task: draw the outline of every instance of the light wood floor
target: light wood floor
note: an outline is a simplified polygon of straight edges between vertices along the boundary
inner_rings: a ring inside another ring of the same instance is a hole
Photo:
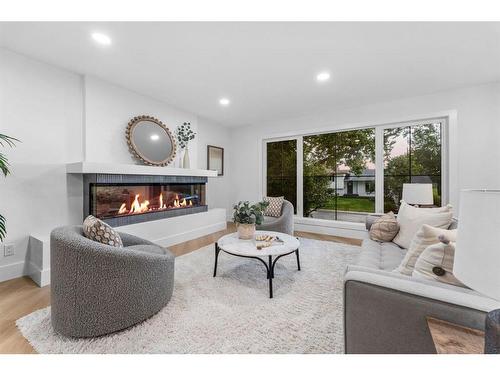
[[[14,322],[19,318],[37,310],[46,307],[50,304],[50,286],[39,288],[29,277],[23,277],[0,283],[0,353],[36,353],[17,328]],[[185,254],[216,242],[221,236],[236,231],[235,227],[233,223],[228,223],[227,229],[219,232],[173,246],[168,248],[177,256]],[[362,241],[355,239],[324,235],[305,232],[295,232],[296,236],[327,241],[339,242],[354,245],[360,245]]]

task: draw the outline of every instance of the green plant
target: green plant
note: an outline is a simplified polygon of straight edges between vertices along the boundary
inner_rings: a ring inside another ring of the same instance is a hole
[[[184,122],[183,125],[178,126],[175,131],[177,140],[178,143],[180,148],[183,149],[187,146],[189,141],[195,138],[196,133],[191,129],[191,124],[188,122]]]
[[[2,134],[0,134],[0,146],[8,146],[13,147],[15,146],[15,142],[19,142],[19,140],[15,138]],[[10,173],[8,160],[6,156],[2,153],[0,153],[0,169],[6,178],[9,173]],[[0,241],[4,240],[6,233],[6,221],[5,217],[0,214]]]
[[[262,201],[251,205],[249,201],[241,201],[237,204],[233,206],[234,209],[233,220],[235,223],[246,224],[254,224],[258,225],[262,224],[264,215],[263,213],[266,208],[269,204],[269,202]]]

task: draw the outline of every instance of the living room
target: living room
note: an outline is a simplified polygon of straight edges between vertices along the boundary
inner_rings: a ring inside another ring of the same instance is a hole
[[[18,17],[0,22],[0,157],[2,204],[0,210],[0,354],[496,354],[500,352],[500,285],[497,247],[500,203],[500,41],[500,22],[308,22],[278,19],[268,22],[240,22],[241,18],[224,19],[232,22],[124,22],[130,18],[78,21],[61,15],[60,22],[36,22]]]

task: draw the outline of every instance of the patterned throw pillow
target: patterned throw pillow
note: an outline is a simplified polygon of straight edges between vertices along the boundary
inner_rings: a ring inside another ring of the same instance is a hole
[[[390,242],[397,234],[399,230],[399,226],[396,217],[392,211],[382,216],[374,222],[370,228],[369,235],[371,240],[386,242]]]
[[[433,280],[453,285],[464,287],[464,284],[459,281],[453,274],[453,269],[455,249],[455,244],[445,235],[440,235],[439,240],[440,242],[427,247],[419,257],[415,265],[412,275],[413,277],[422,279]]]
[[[265,216],[274,217],[280,217],[281,215],[282,207],[284,200],[284,196],[280,196],[282,197],[264,197],[264,201],[269,202],[269,204],[266,209],[264,213]]]
[[[101,220],[91,215],[90,215],[83,221],[83,229],[84,235],[88,238],[97,242],[116,247],[123,247],[122,241],[118,233],[110,226]]]

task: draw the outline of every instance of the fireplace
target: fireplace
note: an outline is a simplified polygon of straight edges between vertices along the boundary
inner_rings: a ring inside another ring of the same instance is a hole
[[[205,188],[207,177],[175,176],[96,174],[85,174],[84,179],[84,216],[93,215],[113,226],[119,226],[207,211]]]

